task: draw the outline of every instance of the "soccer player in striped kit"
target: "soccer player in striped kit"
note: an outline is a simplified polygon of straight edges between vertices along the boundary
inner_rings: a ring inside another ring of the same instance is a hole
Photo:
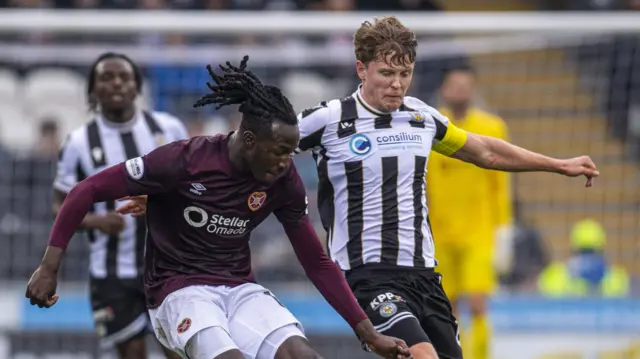
[[[319,180],[318,203],[322,221],[327,233],[330,256],[343,270],[352,290],[378,331],[405,340],[414,359],[462,359],[457,323],[441,283],[443,277],[435,271],[437,263],[434,253],[434,235],[431,230],[425,194],[425,171],[431,150],[488,169],[506,171],[546,171],[573,177],[586,175],[588,187],[599,173],[589,156],[566,159],[554,159],[520,148],[502,140],[471,133],[458,128],[440,113],[417,98],[406,96],[412,77],[415,64],[417,43],[415,34],[394,17],[384,17],[365,23],[355,32],[354,41],[357,74],[362,82],[354,93],[346,98],[322,102],[316,107],[302,111],[299,116],[300,151],[311,150],[316,158]]]

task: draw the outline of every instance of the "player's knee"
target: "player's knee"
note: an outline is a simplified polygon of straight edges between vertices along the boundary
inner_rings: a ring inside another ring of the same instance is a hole
[[[419,343],[412,346],[410,348],[411,355],[413,359],[438,359],[438,356],[432,344],[424,342],[423,343]]]
[[[288,338],[278,347],[274,359],[324,359],[313,349],[312,349],[307,340],[302,337],[298,336],[293,336]],[[272,359],[264,357],[259,359]]]
[[[185,351],[190,359],[243,359],[244,357],[231,338],[227,331],[219,327],[208,327],[194,334],[188,341],[185,346]]]
[[[144,358],[147,356],[146,349],[146,342],[143,335],[142,336],[118,344],[117,347],[118,355],[119,359],[129,359]]]
[[[486,313],[487,301],[486,295],[482,294],[473,294],[469,296],[469,309],[472,316],[482,315]]]

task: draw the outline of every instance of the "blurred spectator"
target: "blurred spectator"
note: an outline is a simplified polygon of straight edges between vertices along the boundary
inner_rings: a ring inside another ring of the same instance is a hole
[[[432,11],[441,10],[441,8],[436,1],[430,0],[357,0],[357,9],[363,11]]]
[[[434,0],[296,0],[300,9],[309,10],[347,11],[355,9],[361,11],[433,11],[442,9]]]
[[[50,7],[55,4],[53,4],[46,0],[9,0],[9,5],[13,7],[22,8],[43,8]]]
[[[139,3],[138,8],[142,10],[159,10],[168,8],[168,4],[167,1],[163,0],[139,0]]]
[[[552,262],[541,274],[538,281],[540,293],[546,296],[555,297],[587,296],[591,295],[607,297],[623,297],[629,293],[629,276],[625,269],[609,263],[606,258],[604,252],[606,241],[606,234],[602,226],[594,220],[581,220],[574,225],[571,234],[572,255],[566,262]]]
[[[103,7],[102,0],[55,0],[55,8],[74,9],[94,9]]]
[[[60,136],[57,119],[47,118],[41,122],[39,130],[39,136],[34,153],[35,156],[41,159],[53,159],[57,156],[60,146]]]

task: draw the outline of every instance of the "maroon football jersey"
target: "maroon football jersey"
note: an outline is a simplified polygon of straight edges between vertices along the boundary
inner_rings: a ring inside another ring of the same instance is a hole
[[[350,290],[341,271],[324,252],[320,241],[307,214],[307,201],[302,181],[292,165],[286,174],[270,186],[258,182],[248,173],[240,173],[231,166],[228,151],[228,136],[212,137],[198,137],[191,140],[172,143],[159,148],[149,154],[106,169],[85,179],[70,191],[54,223],[49,240],[49,246],[66,249],[73,235],[94,203],[143,194],[149,195],[147,209],[148,230],[144,280],[148,306],[152,308],[158,307],[170,292],[192,285],[225,285],[234,286],[253,281],[250,253],[248,242],[251,230],[273,212],[282,224],[296,255],[309,279],[329,303],[354,329],[367,317]]]
[[[147,216],[148,234],[146,243],[144,283],[149,307],[157,307],[167,295],[178,289],[194,284],[234,286],[253,281],[249,243],[251,231],[273,212],[284,225],[300,223],[307,215],[307,202],[304,186],[294,166],[290,166],[286,174],[270,185],[257,182],[249,172],[239,172],[230,164],[228,148],[229,135],[220,135],[213,137],[201,137],[175,142],[159,148],[143,157],[132,159],[126,162],[128,187],[131,193],[148,193]]]

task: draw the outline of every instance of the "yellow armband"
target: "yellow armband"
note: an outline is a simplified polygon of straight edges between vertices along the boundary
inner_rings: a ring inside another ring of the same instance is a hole
[[[444,137],[439,141],[433,143],[432,149],[437,152],[441,154],[446,156],[450,156],[456,152],[464,146],[466,142],[467,138],[467,132],[463,130],[458,128],[451,123],[449,123]]]

